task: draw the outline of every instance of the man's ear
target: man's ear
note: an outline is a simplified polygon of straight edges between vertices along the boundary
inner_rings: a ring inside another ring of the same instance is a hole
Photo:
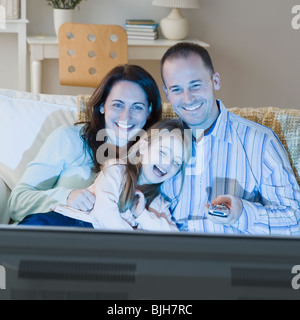
[[[220,75],[219,73],[215,72],[212,79],[213,81],[215,91],[216,90],[220,90],[221,86],[221,82]]]
[[[147,149],[148,145],[147,141],[145,140],[140,140],[139,143],[139,151],[141,155],[144,155]]]

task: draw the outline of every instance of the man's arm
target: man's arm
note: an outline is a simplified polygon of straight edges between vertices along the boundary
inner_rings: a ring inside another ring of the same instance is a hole
[[[264,153],[262,163],[262,173],[261,182],[259,188],[261,202],[252,202],[229,195],[221,196],[214,200],[214,204],[226,203],[227,198],[227,205],[230,210],[229,218],[218,218],[212,217],[207,214],[208,218],[216,223],[220,223],[235,228],[243,233],[258,234],[291,235],[300,235],[300,190],[290,165],[288,157],[283,147],[277,138],[270,139]]]

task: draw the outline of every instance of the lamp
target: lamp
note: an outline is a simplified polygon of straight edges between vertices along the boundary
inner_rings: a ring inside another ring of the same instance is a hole
[[[199,8],[199,4],[198,4],[197,0],[153,0],[151,4],[155,6],[168,7],[173,8],[168,16],[162,19],[160,23],[160,27],[163,35],[166,39],[175,40],[181,40],[186,38],[189,33],[189,24],[187,20],[182,15],[179,8]]]

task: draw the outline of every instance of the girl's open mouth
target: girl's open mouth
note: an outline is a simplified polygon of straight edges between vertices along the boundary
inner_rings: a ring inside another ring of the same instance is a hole
[[[158,176],[161,177],[165,176],[167,173],[168,172],[164,170],[160,167],[156,165],[154,165],[153,168],[154,173]]]

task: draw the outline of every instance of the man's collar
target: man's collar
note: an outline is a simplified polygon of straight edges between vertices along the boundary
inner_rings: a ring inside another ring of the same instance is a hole
[[[208,133],[220,140],[230,142],[231,144],[232,140],[231,133],[229,125],[229,113],[224,105],[221,100],[217,100],[217,103],[219,107],[220,112],[218,117]]]
[[[206,136],[212,135],[213,136],[220,140],[229,142],[230,143],[232,142],[231,131],[230,133],[229,122],[229,113],[226,108],[222,102],[222,101],[217,99],[216,101],[219,108],[219,114],[217,118],[210,128],[203,134]],[[188,125],[183,121],[182,122],[185,129],[190,129]],[[196,141],[195,137],[193,135],[193,141],[197,142]]]

